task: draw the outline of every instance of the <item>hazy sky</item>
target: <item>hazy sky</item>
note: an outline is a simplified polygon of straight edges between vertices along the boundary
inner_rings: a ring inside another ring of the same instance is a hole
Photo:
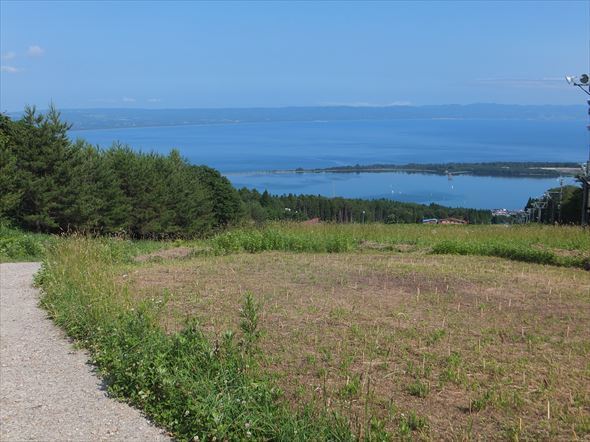
[[[231,107],[341,104],[364,105],[469,103],[482,102],[534,104],[582,104],[585,97],[562,79],[565,74],[579,74],[589,69],[589,2],[465,2],[287,3],[119,2],[121,3],[0,1],[0,48],[1,52],[0,111],[15,111],[30,103],[44,108],[52,99],[59,108],[118,107],[165,108],[188,107]]]

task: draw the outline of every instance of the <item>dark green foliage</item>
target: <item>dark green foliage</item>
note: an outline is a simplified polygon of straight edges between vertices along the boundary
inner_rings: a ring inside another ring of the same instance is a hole
[[[564,185],[566,186],[552,188],[547,190],[546,195],[542,198],[529,198],[524,209],[531,210],[532,219],[537,222],[552,224],[556,223],[563,224],[580,224],[581,220],[582,202],[583,196],[581,187],[573,185]],[[544,203],[540,218],[538,209],[534,209],[534,202],[542,201]]]
[[[240,218],[241,202],[238,194],[227,178],[223,177],[217,170],[204,166],[191,166],[197,173],[201,182],[208,191],[208,203],[211,207],[213,217],[216,225],[221,226],[226,226],[231,223],[236,221]]]
[[[360,199],[330,198],[317,195],[292,195],[273,196],[266,192],[260,194],[257,190],[239,189],[239,194],[242,200],[245,212],[252,219],[258,222],[268,220],[303,220],[318,218],[323,221],[329,221],[341,223],[366,223],[377,222],[390,224],[397,223],[413,223],[420,222],[425,218],[446,218],[450,217],[464,219],[474,224],[491,223],[491,214],[489,210],[482,210],[444,207],[436,204],[424,205],[413,203],[408,203],[385,199],[367,200]]]
[[[561,222],[565,224],[579,224],[581,220],[582,201],[583,197],[582,192],[582,188],[578,186],[564,186],[563,188],[561,210]],[[549,216],[555,216],[556,212],[559,217],[559,208],[558,197],[554,194],[560,190],[558,188],[550,189],[549,190],[554,196],[549,202],[547,212]]]
[[[45,231],[56,230],[60,227],[56,218],[62,207],[61,202],[65,196],[69,173],[69,163],[73,154],[67,136],[68,125],[59,121],[59,114],[52,106],[46,115],[37,115],[34,108],[27,108],[22,119],[14,123],[4,116],[1,123],[2,153],[3,163],[1,169],[9,175],[3,178],[0,193],[9,195],[7,205],[0,208],[0,217],[12,219],[24,228],[37,231]]]
[[[239,217],[241,208],[238,195],[228,180],[211,168],[191,165],[174,150],[168,156],[138,153],[127,147],[116,144],[104,151],[81,140],[72,143],[67,137],[68,125],[60,121],[60,114],[51,106],[45,115],[39,114],[32,108],[27,108],[21,121],[13,121],[4,115],[0,115],[0,217],[23,229],[44,232],[80,231],[92,233],[123,233],[142,238],[190,237],[201,236],[236,221]]]
[[[9,129],[11,122],[9,118],[0,113],[0,218],[13,216],[19,205],[19,202],[22,197],[23,190],[17,183],[18,171],[17,158],[14,152],[7,147],[12,143],[12,137],[8,129]]]

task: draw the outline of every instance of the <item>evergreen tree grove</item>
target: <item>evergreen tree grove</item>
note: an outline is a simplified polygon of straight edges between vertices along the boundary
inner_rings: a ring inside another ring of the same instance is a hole
[[[62,122],[56,109],[51,106],[47,114],[38,114],[34,108],[27,108],[22,119],[15,121],[4,115],[0,115],[0,217],[24,229],[45,232],[80,231],[94,233],[125,233],[134,237],[149,238],[188,237],[201,236],[238,220],[241,208],[239,195],[226,178],[210,168],[191,165],[174,150],[167,156],[150,153],[139,153],[117,143],[105,151],[80,140],[73,142],[68,139],[69,125]]]

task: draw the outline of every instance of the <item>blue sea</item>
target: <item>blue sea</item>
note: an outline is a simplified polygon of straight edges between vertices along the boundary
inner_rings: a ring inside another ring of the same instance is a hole
[[[93,144],[108,147],[116,140],[137,150],[165,153],[176,147],[191,163],[204,164],[218,169],[237,186],[267,190],[274,194],[301,193],[364,198],[391,198],[396,200],[482,208],[499,208],[518,209],[523,207],[529,196],[540,196],[546,189],[559,185],[555,179],[515,179],[461,176],[452,177],[402,173],[318,174],[275,173],[271,171],[299,168],[321,168],[345,165],[386,163],[390,164],[507,161],[585,161],[588,156],[588,133],[582,121],[420,119],[416,120],[387,120],[238,123],[71,131],[72,138],[82,138]]]

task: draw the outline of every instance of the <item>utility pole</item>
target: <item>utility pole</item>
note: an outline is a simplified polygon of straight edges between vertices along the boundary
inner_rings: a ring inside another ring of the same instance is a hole
[[[583,202],[582,217],[582,226],[588,226],[590,219],[590,158],[589,161],[586,163],[584,173],[578,177],[578,180],[582,182],[583,193],[582,198]]]
[[[582,226],[588,226],[590,219],[590,141],[589,143],[589,150],[588,159],[585,164],[582,164],[582,173],[577,178],[582,184],[582,213],[581,222]],[[583,74],[578,77],[566,76],[566,80],[570,85],[578,87],[585,93],[590,96],[590,76],[587,74]],[[589,107],[588,114],[590,117],[590,99],[587,103]],[[590,125],[587,126],[588,130],[590,131]]]
[[[561,224],[562,222],[562,212],[563,192],[563,178],[560,178],[560,190],[559,195],[558,214],[558,223]]]

